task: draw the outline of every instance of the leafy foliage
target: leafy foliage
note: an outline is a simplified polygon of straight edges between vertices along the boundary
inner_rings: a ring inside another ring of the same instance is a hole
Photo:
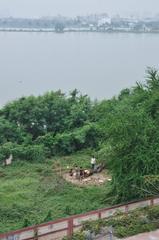
[[[5,145],[0,146],[0,161],[2,161],[6,158],[8,158],[11,153],[14,157],[14,159],[24,161],[41,161],[45,159],[45,149],[43,145],[18,145],[14,144],[7,142],[9,143],[3,144]]]
[[[126,201],[156,194],[156,191],[149,191],[147,184],[145,181],[145,176],[150,175],[156,177],[159,173],[159,131],[158,127],[159,119],[158,111],[159,113],[158,105],[159,97],[158,90],[159,78],[157,70],[152,69],[148,69],[148,74],[146,82],[144,85],[137,83],[137,86],[131,89],[130,91],[126,90],[122,91],[117,100],[113,100],[105,101],[98,105],[94,114],[96,116],[98,116],[100,112],[100,117],[95,119],[105,133],[104,137],[102,141],[101,148],[99,152],[107,162],[108,165],[113,177],[111,194],[114,202]],[[154,185],[156,189],[157,180]],[[103,119],[102,116],[102,110],[103,112]]]
[[[57,133],[63,132],[71,129],[75,127],[79,127],[83,126],[85,122],[88,118],[89,112],[91,108],[91,104],[90,99],[86,96],[79,95],[79,97],[77,92],[73,96],[73,92],[70,97],[67,97],[60,91],[56,92],[49,92],[42,96],[36,97],[32,96],[28,97],[23,97],[6,105],[3,109],[1,109],[0,115],[4,118],[8,120],[12,124],[13,124],[17,127],[24,129],[27,134],[31,134],[32,138],[35,139],[40,136],[50,132],[55,135]]]
[[[83,149],[86,148],[96,148],[98,145],[99,139],[101,135],[101,132],[99,128],[94,124],[88,124],[81,128],[78,128],[71,132],[65,132],[60,134],[60,133],[55,136],[52,134],[46,134],[45,136],[39,137],[36,141],[37,144],[42,144],[49,149],[51,155],[65,155],[70,154]]]

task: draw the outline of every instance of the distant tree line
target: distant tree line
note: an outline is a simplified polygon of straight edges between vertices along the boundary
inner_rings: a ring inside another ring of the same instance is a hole
[[[159,30],[159,18],[157,17],[145,19],[141,19],[135,18],[137,19],[129,18],[123,18],[119,16],[110,18],[107,14],[91,14],[93,15],[83,16],[79,16],[72,18],[61,16],[61,15],[54,17],[32,18],[33,19],[25,18],[15,18],[11,17],[5,18],[0,18],[0,28],[5,29],[40,29],[51,29],[57,32],[61,32],[66,28],[74,29],[74,28],[78,29],[82,28],[81,29],[85,28],[85,30],[94,31],[122,31],[126,30],[124,31],[139,31],[139,32],[143,31],[158,32]]]

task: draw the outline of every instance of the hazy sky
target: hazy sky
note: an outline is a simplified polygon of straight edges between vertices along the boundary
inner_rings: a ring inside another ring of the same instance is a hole
[[[82,15],[90,13],[95,13],[106,12],[111,14],[115,14],[117,13],[123,15],[138,13],[139,15],[146,14],[155,14],[159,12],[159,0],[0,0],[0,16],[8,16],[8,15],[24,17],[29,17],[48,16],[60,14],[68,16]]]

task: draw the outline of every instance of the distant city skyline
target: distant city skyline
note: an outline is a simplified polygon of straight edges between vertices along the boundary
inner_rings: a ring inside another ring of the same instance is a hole
[[[139,0],[141,1],[135,0],[0,0],[0,17],[6,17],[10,16],[17,17],[34,17],[51,16],[55,16],[59,14],[66,16],[70,16],[83,15],[106,12],[111,15],[119,14],[123,16],[134,15],[145,16],[149,16],[153,15],[158,14],[159,10],[159,0]]]

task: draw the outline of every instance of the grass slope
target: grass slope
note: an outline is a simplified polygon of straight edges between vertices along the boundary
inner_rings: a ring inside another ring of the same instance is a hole
[[[58,163],[64,166],[76,164],[85,167],[89,167],[90,156],[86,154],[77,154],[67,157],[57,158],[57,157],[50,160],[46,160],[45,163],[14,162],[12,166],[4,167],[0,167],[0,233],[3,233],[12,230],[18,229],[26,226],[40,223],[68,216],[68,215],[77,214],[106,206],[102,202],[107,190],[106,186],[104,185],[100,187],[93,186],[85,187],[78,187],[66,182],[54,173],[53,169]]]

